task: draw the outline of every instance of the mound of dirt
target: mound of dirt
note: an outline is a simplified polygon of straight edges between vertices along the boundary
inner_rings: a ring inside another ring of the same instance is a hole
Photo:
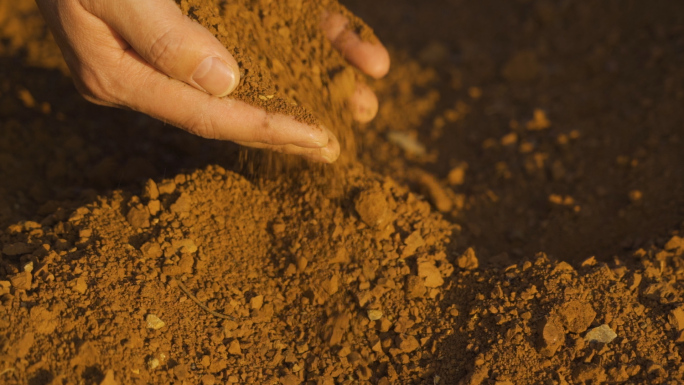
[[[358,156],[323,179],[315,169],[274,177],[251,177],[235,166],[240,157],[234,146],[195,138],[137,114],[87,105],[69,83],[32,2],[0,0],[0,227],[0,379],[7,384],[220,384],[516,384],[683,383],[682,346],[684,339],[684,216],[679,123],[684,116],[675,107],[683,94],[677,63],[683,60],[681,12],[631,1],[588,5],[551,1],[413,2],[347,2],[373,24],[384,41],[393,46],[393,72],[374,84],[384,102],[377,119],[360,130]],[[342,113],[329,92],[334,66],[295,88],[293,70],[274,71],[272,59],[259,56],[259,49],[284,43],[286,26],[297,52],[320,53],[303,67],[343,65],[310,21],[301,25],[285,9],[300,3],[308,16],[320,10],[310,2],[192,2],[179,4],[227,43],[240,34],[220,27],[237,15],[259,23],[250,30],[261,47],[228,47],[252,65],[246,77],[244,100],[272,86],[280,97],[251,99],[274,107],[295,101],[324,121]],[[296,31],[308,33],[312,46],[299,45]],[[283,48],[272,55],[283,64],[290,59]],[[639,53],[646,64],[628,60]],[[610,88],[612,100],[600,98]]]

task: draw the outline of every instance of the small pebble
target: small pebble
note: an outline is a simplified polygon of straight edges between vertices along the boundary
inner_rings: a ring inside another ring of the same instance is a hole
[[[146,318],[146,324],[147,328],[155,330],[158,330],[165,326],[165,322],[163,321],[157,316],[153,314],[148,314]]]
[[[148,368],[151,370],[153,370],[159,367],[160,365],[160,363],[159,359],[152,357],[154,358],[150,358],[147,362]]]
[[[368,317],[371,321],[375,321],[378,320],[382,318],[383,314],[381,310],[373,309],[372,310],[368,310],[367,315],[368,313]]]
[[[604,324],[589,330],[585,336],[584,339],[590,342],[608,343],[615,339],[617,335],[608,325]]]

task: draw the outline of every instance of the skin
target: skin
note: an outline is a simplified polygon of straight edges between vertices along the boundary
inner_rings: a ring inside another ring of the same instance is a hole
[[[101,105],[136,110],[202,137],[236,142],[242,145],[299,155],[315,161],[333,163],[339,156],[339,142],[328,128],[308,126],[284,115],[267,113],[263,110],[240,101],[223,97],[230,94],[239,82],[239,70],[237,62],[219,41],[207,30],[184,15],[172,0],[36,0],[58,43],[72,74],[77,89],[88,101]],[[347,28],[348,20],[340,14],[324,13],[320,24],[324,33],[349,62],[373,78],[381,78],[389,69],[389,54],[382,44],[365,42]],[[378,100],[368,86],[358,83],[349,105],[355,118],[363,123],[369,121],[377,114]]]

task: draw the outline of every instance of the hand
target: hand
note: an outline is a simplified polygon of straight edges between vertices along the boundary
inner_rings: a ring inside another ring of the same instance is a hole
[[[267,113],[263,110],[240,101],[222,97],[231,93],[239,83],[239,70],[237,62],[220,42],[207,30],[181,13],[180,9],[170,0],[36,0],[60,47],[73,76],[76,87],[87,100],[100,105],[128,108],[142,112],[202,137],[232,141],[245,145],[300,155],[318,161],[332,163],[339,155],[339,143],[329,130],[300,123],[289,116]],[[327,14],[321,24],[325,33],[352,64],[374,77],[382,77],[389,69],[389,56],[383,45],[364,42],[346,28],[347,20],[339,14]],[[377,113],[377,100],[369,87],[359,84],[350,104],[357,120],[368,121]]]

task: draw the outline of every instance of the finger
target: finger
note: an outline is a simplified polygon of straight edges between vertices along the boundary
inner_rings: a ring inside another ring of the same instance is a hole
[[[330,132],[328,144],[324,147],[320,148],[305,148],[289,144],[283,145],[272,145],[256,142],[235,142],[241,145],[254,148],[265,149],[282,153],[301,156],[310,160],[323,163],[333,163],[340,156],[340,145],[336,137]]]
[[[133,80],[124,84],[120,94],[125,95],[125,104],[132,108],[206,138],[244,142],[256,142],[273,145],[283,145],[290,144],[301,147],[314,148],[323,148],[329,143],[329,135],[326,129],[299,122],[290,116],[270,113],[241,101],[216,98],[165,76],[135,57],[131,56],[123,60],[122,68],[132,68],[129,72],[137,74]]]
[[[357,81],[355,91],[351,97],[349,103],[352,113],[354,119],[361,123],[366,123],[372,120],[377,114],[379,105],[377,97],[368,85]]]
[[[376,78],[380,78],[386,75],[389,70],[390,64],[390,58],[387,49],[379,42],[372,43],[364,41],[354,32],[348,28],[349,20],[344,16],[338,13],[324,13],[321,25],[326,36],[332,43],[335,48],[340,51],[345,58],[352,64],[368,75]]]
[[[239,68],[237,62],[222,44],[206,29],[182,14],[181,10],[170,0],[122,0],[112,1],[82,0],[85,8],[110,26],[145,60],[160,71],[169,76],[212,94],[220,97],[230,94],[239,84]]]

